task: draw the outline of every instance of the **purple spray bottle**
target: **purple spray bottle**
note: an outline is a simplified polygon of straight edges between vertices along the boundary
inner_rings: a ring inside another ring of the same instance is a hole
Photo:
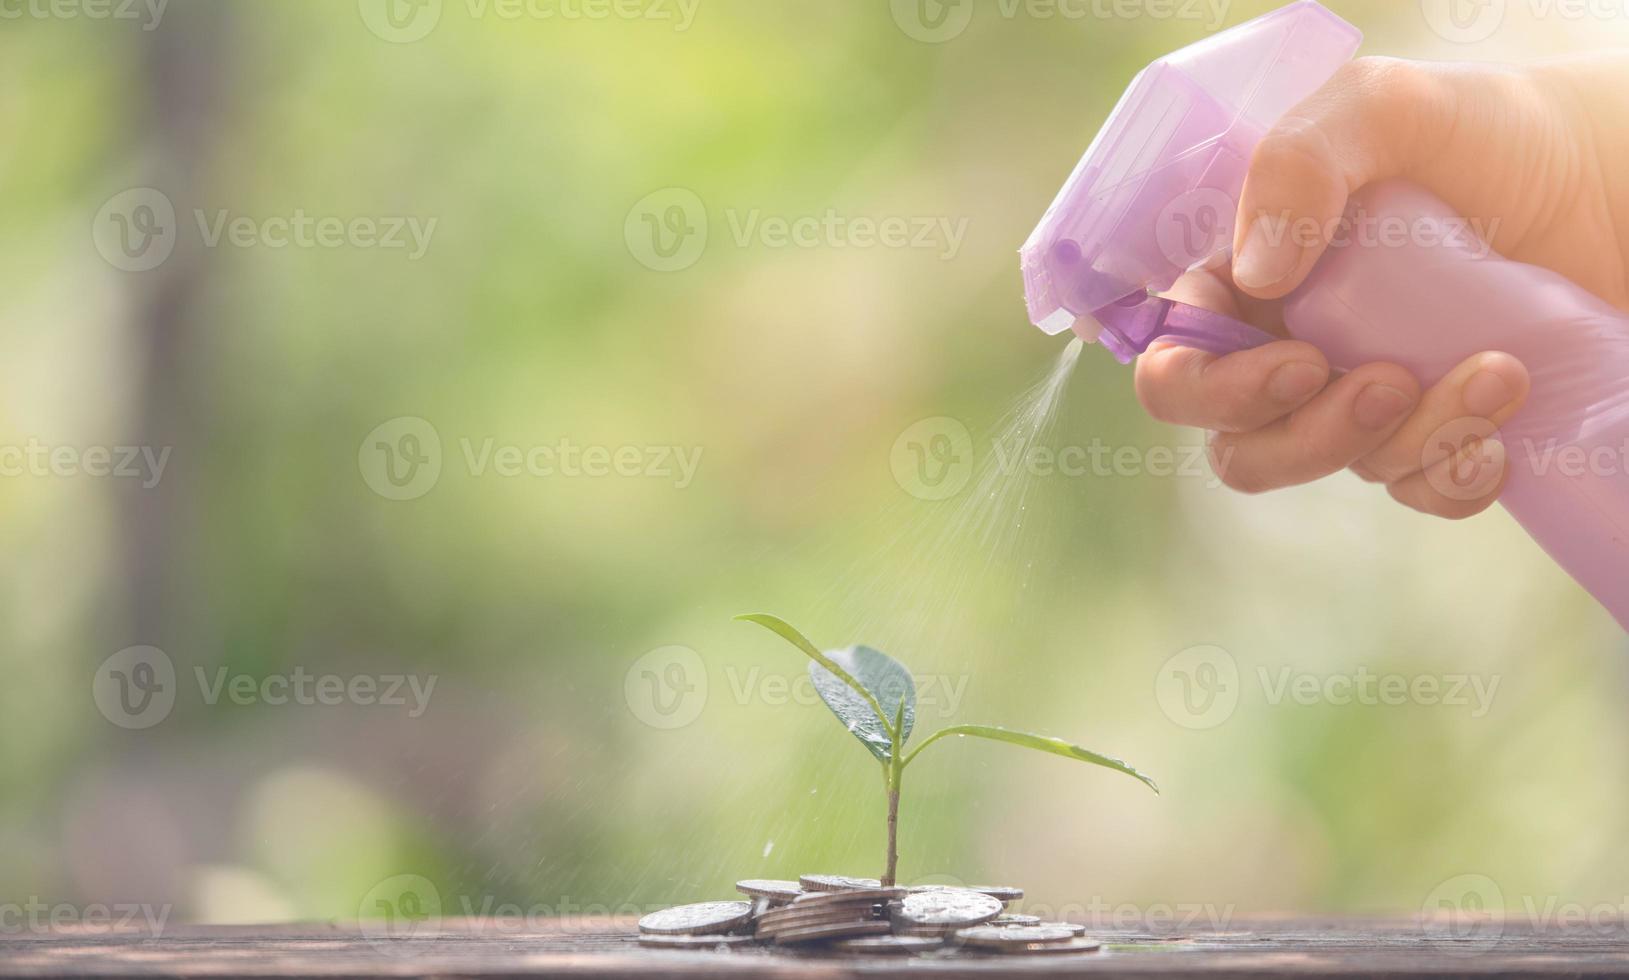
[[[1358,191],[1350,205],[1374,222],[1401,221],[1412,231],[1407,240],[1380,247],[1331,248],[1284,306],[1285,323],[1294,337],[1316,344],[1339,370],[1382,359],[1403,365],[1429,386],[1471,354],[1503,350],[1524,361],[1534,381],[1529,402],[1498,434],[1507,449],[1508,482],[1500,501],[1544,549],[1629,629],[1629,316],[1551,271],[1501,258],[1443,203],[1417,185],[1389,180]],[[1359,48],[1361,33],[1313,0],[1300,1],[1160,59],[1138,74],[1021,252],[1031,321],[1051,335],[1071,330],[1128,363],[1157,339],[1222,354],[1254,347],[1276,339],[1245,323],[1158,296],[1185,272],[1228,257],[1235,211],[1253,149],[1282,114],[1320,88]],[[1444,433],[1451,440],[1490,432]]]

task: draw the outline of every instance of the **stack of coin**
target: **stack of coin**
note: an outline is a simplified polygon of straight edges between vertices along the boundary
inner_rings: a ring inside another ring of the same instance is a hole
[[[848,956],[906,955],[943,949],[946,956],[961,951],[1000,955],[1082,953],[1097,950],[1100,944],[1083,938],[1084,926],[1043,922],[1037,916],[1003,913],[1006,904],[1023,898],[1023,889],[1005,886],[882,888],[876,879],[831,875],[804,875],[798,880],[747,879],[736,884],[746,899],[679,906],[646,915],[639,922],[641,945],[661,948],[714,950],[770,944],[802,948],[820,948]]]
[[[762,940],[787,945],[884,935],[892,931],[889,923],[882,915],[883,903],[903,895],[903,889],[885,889],[878,887],[806,894],[779,908],[765,912],[755,920],[755,935]]]

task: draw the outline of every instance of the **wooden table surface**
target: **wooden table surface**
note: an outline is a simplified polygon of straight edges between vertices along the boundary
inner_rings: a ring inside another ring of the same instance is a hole
[[[832,957],[754,949],[743,952],[658,951],[638,947],[631,920],[576,921],[569,926],[489,920],[445,920],[407,936],[387,937],[378,928],[344,924],[166,928],[159,934],[101,928],[0,934],[0,976],[185,977],[654,977],[658,976],[838,980],[849,977],[1136,976],[1204,977],[1289,976],[1321,977],[1570,976],[1629,976],[1629,932],[1621,924],[1568,929],[1493,922],[1457,931],[1443,924],[1399,920],[1286,918],[1234,922],[1226,932],[1193,931],[1167,936],[1105,930],[1091,934],[1107,944],[1101,953],[1025,957],[937,953],[908,959]]]

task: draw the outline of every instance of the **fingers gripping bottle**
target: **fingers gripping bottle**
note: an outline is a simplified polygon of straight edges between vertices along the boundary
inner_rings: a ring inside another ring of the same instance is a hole
[[[1349,241],[1328,250],[1308,278],[1284,303],[1285,323],[1293,336],[1316,344],[1340,370],[1380,359],[1402,364],[1429,386],[1480,350],[1505,350],[1525,362],[1534,382],[1527,406],[1497,433],[1506,448],[1509,477],[1500,501],[1548,553],[1629,628],[1629,317],[1556,273],[1500,257],[1451,209],[1417,184],[1387,180],[1353,194],[1348,213]],[[1031,321],[1050,335],[1072,330],[1127,363],[1159,339],[1221,354],[1251,348],[1276,339],[1245,323],[1158,296],[1186,271],[1225,259],[1231,247],[1236,206],[1254,147],[1284,112],[1316,91],[1356,52],[1362,37],[1357,30],[1312,0],[1300,1],[1160,59],[1136,77],[1021,252]],[[1492,434],[1492,425],[1468,419],[1437,433],[1428,452],[1445,453]],[[1463,483],[1453,463],[1432,470],[1434,488],[1451,495]],[[1363,229],[1401,229],[1403,234],[1363,237]],[[1478,497],[1490,487],[1464,490]]]

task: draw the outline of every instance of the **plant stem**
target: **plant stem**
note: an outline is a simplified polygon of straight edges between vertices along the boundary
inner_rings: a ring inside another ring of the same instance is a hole
[[[895,886],[897,865],[897,829],[900,786],[906,761],[902,756],[904,741],[904,715],[906,704],[901,699],[893,724],[890,728],[891,748],[888,759],[884,766],[885,787],[888,800],[887,827],[887,848],[885,873],[880,880],[882,887],[889,888]]]
[[[887,846],[886,871],[881,881],[882,887],[894,887],[897,867],[897,826],[900,790],[896,775],[890,782],[887,793],[888,801],[887,826]]]

